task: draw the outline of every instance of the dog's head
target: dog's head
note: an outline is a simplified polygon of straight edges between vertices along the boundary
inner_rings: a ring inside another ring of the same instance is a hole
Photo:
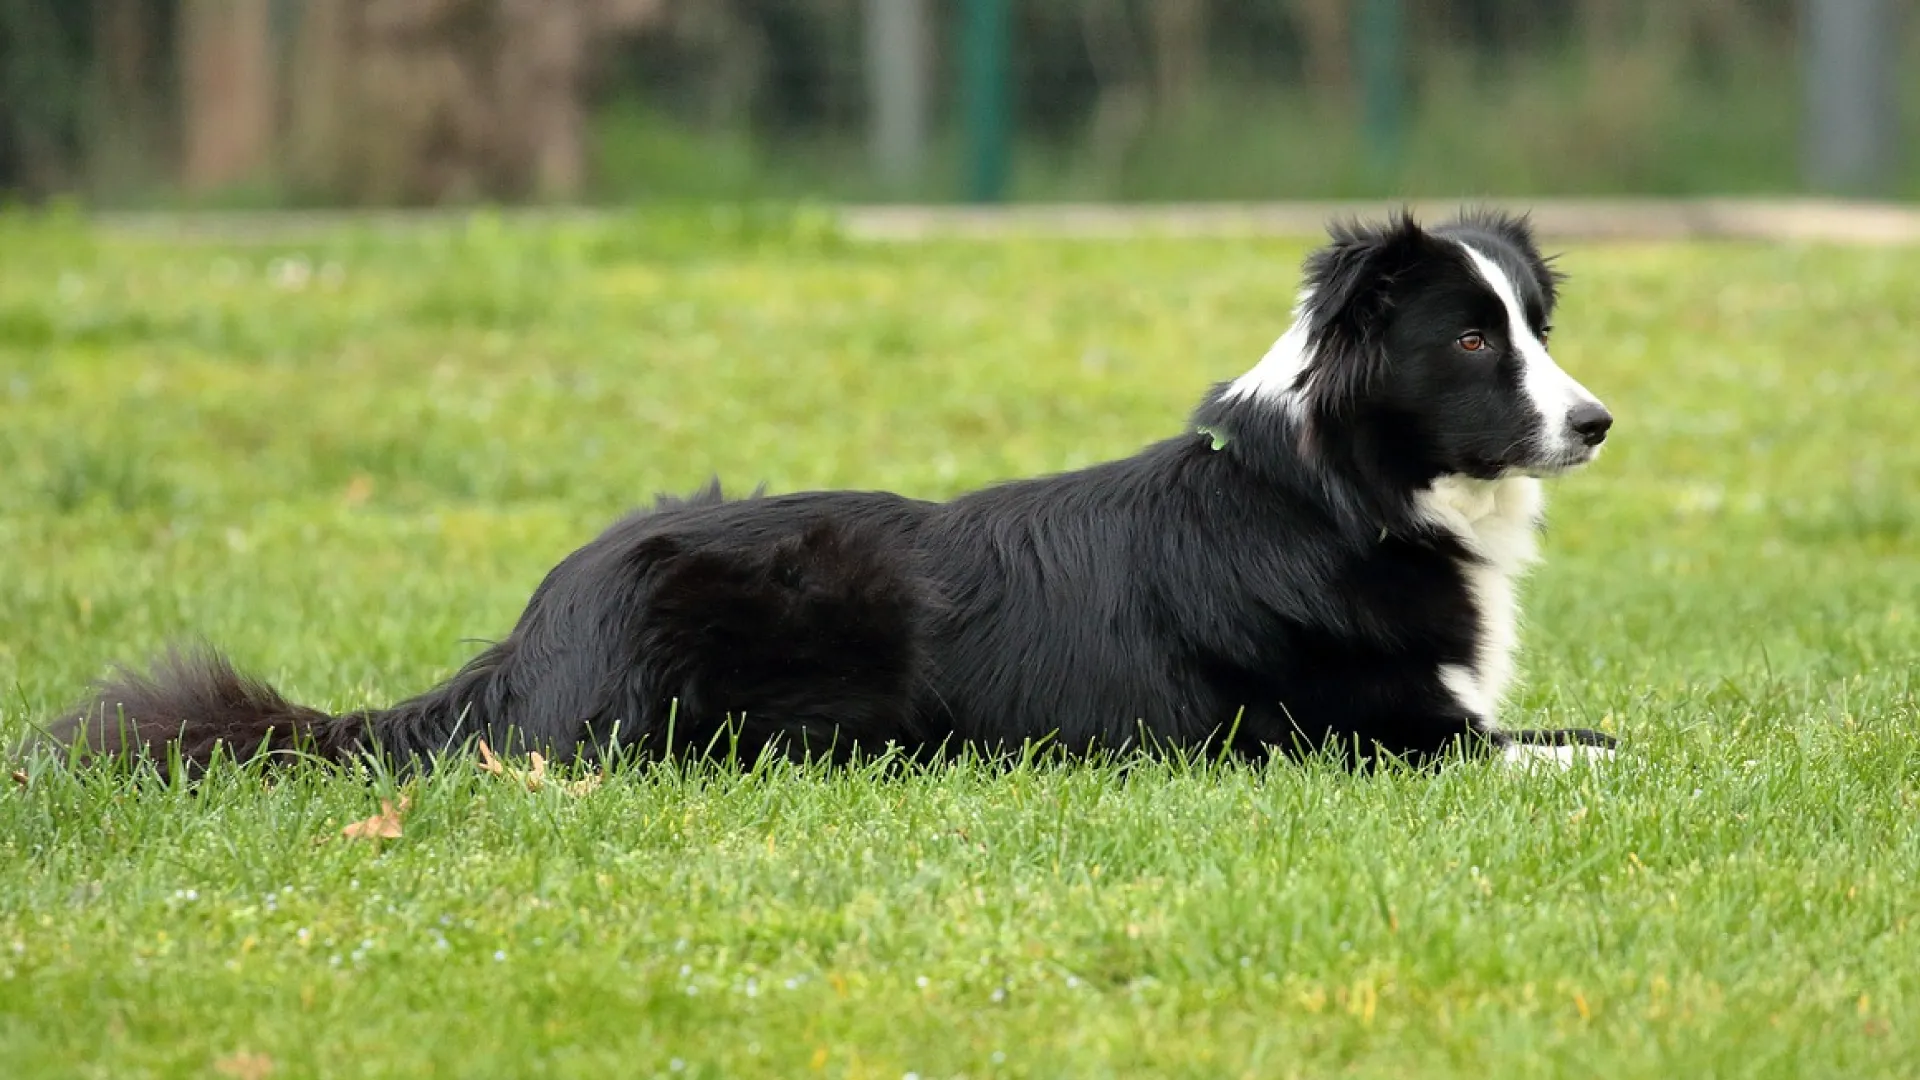
[[[1405,214],[1382,224],[1343,224],[1332,228],[1332,242],[1310,256],[1293,326],[1259,367],[1233,385],[1233,394],[1277,398],[1316,424],[1366,420],[1393,428],[1395,443],[1418,447],[1438,471],[1487,478],[1511,474],[1551,475],[1579,467],[1595,458],[1613,420],[1606,407],[1555,363],[1547,349],[1560,278],[1541,256],[1526,220],[1495,213],[1471,214],[1428,231]]]

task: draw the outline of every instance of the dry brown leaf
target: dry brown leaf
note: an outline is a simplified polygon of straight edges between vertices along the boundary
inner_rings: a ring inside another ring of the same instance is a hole
[[[583,796],[597,789],[605,779],[604,772],[591,774],[573,781],[565,782],[562,786],[567,793],[576,797]]]
[[[494,776],[503,776],[506,771],[504,764],[494,754],[486,741],[482,739],[478,744],[480,760],[476,765],[480,770]]]
[[[507,765],[483,739],[478,744],[479,760],[475,763],[477,769],[486,774],[515,782],[530,791],[539,791],[549,783],[549,762],[538,750],[529,753],[529,768],[521,769]],[[558,782],[561,790],[576,797],[586,794],[598,788],[604,780],[604,772],[569,781]]]
[[[29,782],[29,776],[25,771],[17,769],[12,771],[11,776],[12,781],[17,785],[23,787],[28,786]]]
[[[241,1051],[217,1060],[214,1064],[215,1071],[223,1075],[241,1080],[264,1080],[273,1073],[275,1066],[271,1058],[266,1055]]]
[[[344,837],[351,839],[397,839],[403,835],[401,817],[410,807],[410,797],[403,795],[398,805],[383,799],[381,803],[381,813],[343,827],[341,832]]]
[[[349,506],[359,506],[368,501],[374,490],[373,478],[364,474],[357,474],[349,482],[343,494],[343,501]]]

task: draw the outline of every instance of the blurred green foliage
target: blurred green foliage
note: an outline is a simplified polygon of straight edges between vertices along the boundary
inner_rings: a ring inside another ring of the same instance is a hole
[[[1790,193],[1802,190],[1797,4],[1782,0],[1408,0],[1409,88],[1406,153],[1392,168],[1375,167],[1363,150],[1352,32],[1333,0],[1208,0],[1188,57],[1160,39],[1154,5],[1143,0],[1016,2],[1014,198],[1157,200],[1450,195]],[[865,139],[866,96],[858,6],[830,0],[701,0],[639,35],[592,44],[588,197],[606,203],[808,196],[827,199],[949,199],[962,195],[952,4],[935,3],[929,58],[936,91],[925,165],[917,181],[884,185],[871,170]],[[175,0],[123,0],[151,7],[139,103],[104,95],[98,68],[102,4],[0,0],[0,190],[75,191],[116,206],[179,202],[169,187]],[[283,174],[195,202],[262,207],[315,196],[310,186]],[[1884,194],[1920,197],[1920,155],[1909,155]],[[1906,116],[1920,116],[1920,64],[1904,64],[1900,76]],[[300,0],[282,0],[276,26],[291,35]],[[1907,18],[1902,38],[1911,57],[1920,19]]]

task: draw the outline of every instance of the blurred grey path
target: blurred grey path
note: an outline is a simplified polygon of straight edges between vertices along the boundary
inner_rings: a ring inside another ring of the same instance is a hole
[[[1011,237],[1130,238],[1152,236],[1261,236],[1309,238],[1323,234],[1325,222],[1339,216],[1374,216],[1406,205],[1424,220],[1445,216],[1464,206],[1495,206],[1529,213],[1543,236],[1564,241],[1637,241],[1723,239],[1853,244],[1920,244],[1920,205],[1792,198],[1611,199],[1489,198],[1446,200],[1168,204],[1015,204],[986,207],[898,205],[843,206],[827,210],[853,238],[882,241],[904,241],[946,237],[994,238]],[[105,212],[91,218],[106,229],[231,240],[284,240],[347,226],[398,231],[446,225],[469,216],[470,210],[361,211]],[[530,224],[546,221],[589,221],[646,212],[585,207],[500,210],[504,220]]]

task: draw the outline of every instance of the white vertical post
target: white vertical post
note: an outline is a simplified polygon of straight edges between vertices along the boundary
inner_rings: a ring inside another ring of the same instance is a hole
[[[905,187],[920,176],[926,147],[929,85],[927,46],[927,0],[865,0],[865,64],[867,76],[869,139],[874,166],[884,185],[897,191]]]
[[[1896,78],[1900,33],[1894,0],[1803,0],[1804,166],[1806,181],[1815,189],[1839,193],[1865,194],[1883,187],[1893,173],[1898,155],[1899,123]]]

